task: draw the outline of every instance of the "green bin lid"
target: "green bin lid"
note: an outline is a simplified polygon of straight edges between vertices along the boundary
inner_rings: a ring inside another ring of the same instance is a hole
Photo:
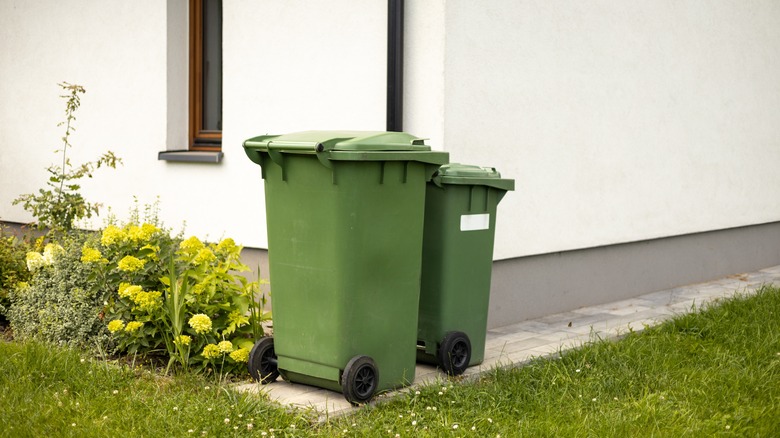
[[[402,132],[364,131],[305,131],[281,135],[269,135],[254,137],[244,142],[244,148],[254,148],[262,150],[273,149],[290,152],[357,151],[431,151],[430,146],[424,145],[424,139]]]
[[[324,160],[401,160],[420,161],[439,165],[448,162],[448,154],[444,152],[432,151],[423,139],[404,132],[364,131],[304,131],[289,134],[259,136],[246,140],[243,144],[246,153],[252,161],[260,164],[258,153],[263,152],[269,153],[273,152],[307,154],[315,153]]]
[[[434,175],[432,181],[439,186],[443,184],[472,185],[483,185],[492,187],[507,191],[514,190],[514,179],[502,179],[500,174],[495,168],[489,167],[482,167],[474,165],[468,165],[456,163],[443,164]]]

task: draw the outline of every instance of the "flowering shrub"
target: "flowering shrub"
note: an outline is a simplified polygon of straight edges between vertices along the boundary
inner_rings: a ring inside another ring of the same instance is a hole
[[[91,268],[81,262],[81,247],[87,236],[79,233],[72,233],[57,244],[48,243],[42,252],[34,251],[28,252],[25,259],[30,281],[18,283],[9,293],[10,305],[7,313],[15,338],[22,339],[34,337],[52,343],[69,345],[82,348],[94,348],[98,345],[105,345],[109,340],[107,331],[99,316],[108,297],[109,289],[100,285],[91,275]]]
[[[19,283],[28,281],[31,275],[26,266],[26,254],[34,249],[35,244],[26,238],[21,239],[10,233],[6,232],[5,226],[0,223],[0,322],[4,322],[5,315],[10,304],[9,297],[9,291]]]
[[[270,315],[262,311],[263,300],[257,303],[258,282],[251,282],[237,273],[249,270],[240,260],[241,247],[229,238],[215,244],[207,244],[194,237],[183,240],[152,224],[132,224],[124,226],[109,225],[100,233],[71,233],[61,236],[60,244],[48,243],[41,251],[29,251],[23,261],[32,277],[28,283],[21,283],[12,291],[9,318],[17,338],[36,337],[46,341],[83,347],[108,346],[118,353],[162,354],[168,361],[168,367],[177,362],[184,368],[230,372],[245,372],[249,352],[256,338],[262,336],[261,322]]]
[[[266,316],[255,299],[259,284],[236,274],[249,269],[239,261],[241,248],[230,238],[207,245],[194,236],[185,240],[173,238],[152,224],[129,224],[121,228],[112,224],[82,246],[81,261],[91,267],[93,277],[113,288],[104,310],[106,328],[116,340],[118,351],[130,353],[150,353],[164,351],[169,359],[169,366],[176,362],[186,368],[192,366],[226,372],[243,371],[255,338],[262,335],[261,322]]]

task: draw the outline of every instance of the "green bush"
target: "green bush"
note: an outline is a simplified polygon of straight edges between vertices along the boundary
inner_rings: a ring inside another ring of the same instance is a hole
[[[239,261],[241,248],[229,237],[216,244],[205,244],[194,236],[185,240],[174,238],[152,224],[129,224],[122,228],[110,225],[82,247],[82,262],[91,267],[91,277],[112,288],[105,309],[105,321],[116,342],[119,352],[153,354],[158,351],[167,357],[169,366],[177,361],[184,369],[193,366],[200,370],[220,370],[225,373],[245,371],[249,351],[256,338],[262,336],[261,322],[266,317],[255,298],[258,291],[258,282],[250,282],[238,273],[249,269]]]
[[[34,244],[27,239],[19,239],[14,235],[6,232],[6,227],[0,224],[0,322],[5,322],[5,316],[10,305],[9,294],[10,290],[16,286],[18,282],[27,282],[30,278],[30,273],[27,268],[26,263],[26,256],[27,252],[32,251]]]
[[[137,224],[131,223],[121,227],[111,224],[98,233],[68,233],[60,245],[48,243],[43,252],[28,252],[25,263],[33,274],[31,280],[12,291],[9,317],[15,335],[21,339],[32,338],[84,348],[98,347],[120,354],[141,354],[168,360],[168,368],[176,362],[183,368],[226,373],[245,372],[249,352],[255,340],[264,334],[260,323],[270,315],[263,312],[257,281],[251,282],[237,273],[249,270],[240,260],[241,247],[229,238],[217,243],[206,244],[194,237],[184,240],[150,223]]]
[[[11,305],[8,312],[8,317],[16,339],[36,338],[47,342],[85,348],[94,348],[97,344],[103,346],[109,341],[109,334],[99,316],[111,290],[97,283],[91,275],[91,268],[81,262],[81,248],[88,235],[72,233],[59,244],[51,243],[47,244],[43,252],[27,252],[26,263],[32,274],[30,282],[18,284],[10,293]]]

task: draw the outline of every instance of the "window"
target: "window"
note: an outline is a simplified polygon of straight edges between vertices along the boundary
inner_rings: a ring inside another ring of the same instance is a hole
[[[189,145],[190,150],[203,151],[220,151],[222,136],[222,0],[190,0],[190,42]]]

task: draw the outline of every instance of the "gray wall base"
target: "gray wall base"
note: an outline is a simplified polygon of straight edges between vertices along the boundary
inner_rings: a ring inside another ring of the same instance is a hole
[[[715,279],[738,273],[753,271],[780,264],[780,222],[602,247],[496,261],[493,268],[488,327],[493,328],[547,315],[571,310],[581,307],[625,299],[652,292]]]

